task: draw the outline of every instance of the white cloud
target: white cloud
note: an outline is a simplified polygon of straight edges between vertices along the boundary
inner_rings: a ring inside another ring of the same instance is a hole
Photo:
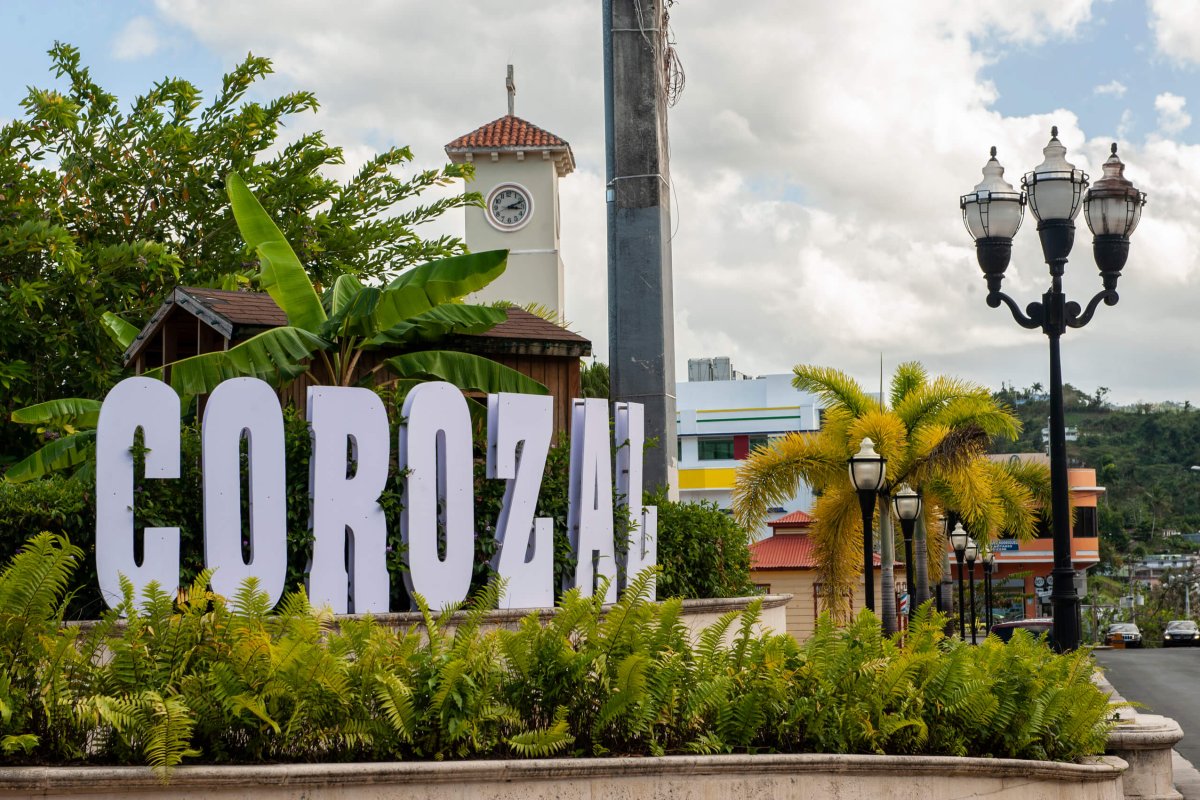
[[[150,19],[144,16],[138,16],[131,19],[116,35],[113,42],[113,55],[120,60],[134,60],[152,55],[159,49],[161,42],[154,24]]]
[[[993,143],[1012,183],[1038,163],[1054,123],[1075,164],[1095,176],[1108,153],[1107,131],[1084,131],[1071,111],[1045,107],[1017,117],[995,111],[996,91],[981,75],[996,40],[1023,46],[1073,36],[1092,13],[1088,0],[1048,4],[1036,0],[986,5],[941,0],[902,5],[884,0],[846,4],[761,0],[753,14],[729,14],[727,4],[675,4],[671,17],[688,85],[671,118],[676,365],[684,375],[688,357],[730,355],[739,370],[754,374],[785,371],[800,362],[834,365],[867,379],[886,361],[923,360],[930,369],[998,385],[1001,380],[1045,384],[1045,341],[984,304],[985,287],[957,207],[959,196],[977,182]],[[511,0],[501,14],[489,0],[464,0],[456,4],[330,4],[313,0],[160,0],[159,11],[232,63],[249,51],[273,57],[278,74],[265,90],[314,89],[323,112],[297,123],[324,128],[330,141],[347,146],[348,169],[382,144],[410,144],[422,166],[440,163],[444,143],[505,112],[504,64],[516,64],[517,114],[571,141],[579,169],[560,183],[568,318],[607,356],[603,111],[600,15],[595,0]],[[1181,385],[1200,400],[1200,376],[1183,375],[1177,365],[1200,363],[1200,346],[1184,286],[1200,281],[1200,150],[1171,141],[1167,125],[1148,143],[1128,143],[1135,119],[1126,114],[1117,133],[1128,176],[1151,195],[1145,220],[1134,241],[1118,307],[1100,309],[1091,327],[1068,334],[1067,379],[1079,387],[1111,386],[1114,398],[1177,397]],[[1032,218],[1017,238],[1006,288],[1023,304],[1040,297],[1048,280]],[[1066,281],[1070,297],[1084,302],[1099,288],[1083,223]],[[461,233],[461,217],[441,224]],[[1150,342],[1144,331],[1173,331]]]
[[[1106,84],[1098,85],[1093,89],[1093,93],[1097,95],[1110,95],[1119,98],[1123,97],[1127,91],[1127,87],[1116,79]]]
[[[1158,51],[1176,62],[1200,64],[1200,8],[1194,0],[1149,0],[1150,23]]]
[[[1160,131],[1168,135],[1178,134],[1187,128],[1191,122],[1191,117],[1185,110],[1186,98],[1168,92],[1157,95],[1155,99],[1155,108],[1158,114],[1158,127]]]

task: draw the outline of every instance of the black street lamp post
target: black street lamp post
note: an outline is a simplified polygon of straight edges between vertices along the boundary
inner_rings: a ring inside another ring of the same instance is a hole
[[[922,500],[920,493],[913,490],[905,482],[893,498],[893,506],[901,525],[905,546],[906,581],[910,598],[910,614],[917,601],[922,600],[923,592],[918,593],[914,580],[913,542],[915,522],[921,512]]]
[[[983,568],[985,580],[985,627],[989,634],[994,623],[993,612],[992,581],[992,577],[995,570],[995,554],[992,548],[988,546],[983,556]]]
[[[964,576],[963,567],[963,559],[967,548],[969,537],[967,533],[962,527],[961,523],[957,523],[950,535],[951,544],[954,550],[957,564],[959,607],[960,639],[965,640],[964,592],[963,585]]]
[[[874,612],[873,538],[872,525],[877,494],[883,485],[885,476],[886,459],[875,452],[871,438],[864,438],[857,453],[849,459],[849,473],[858,495],[862,514],[864,566],[864,584],[866,608]]]
[[[984,180],[959,200],[965,223],[977,246],[977,259],[988,285],[987,304],[994,309],[1005,303],[1017,323],[1026,329],[1041,329],[1048,338],[1050,354],[1050,444],[1054,564],[1052,596],[1054,645],[1060,652],[1078,648],[1081,633],[1080,602],[1075,587],[1071,557],[1062,374],[1059,339],[1067,328],[1081,328],[1088,324],[1101,301],[1110,306],[1118,303],[1117,282],[1128,256],[1129,238],[1139,222],[1146,195],[1123,176],[1124,165],[1117,156],[1115,143],[1103,168],[1104,174],[1087,193],[1088,176],[1065,159],[1065,150],[1054,127],[1041,164],[1023,177],[1021,193],[1003,179],[1004,170],[995,158],[995,147],[983,170]],[[1019,228],[1026,203],[1038,222],[1038,233],[1052,282],[1040,302],[1029,303],[1024,314],[1013,299],[1000,290],[1011,255],[1012,240]],[[1083,309],[1077,302],[1067,302],[1061,282],[1074,240],[1075,218],[1081,207],[1093,236],[1093,254],[1104,286]]]
[[[976,616],[974,578],[974,573],[975,563],[978,552],[978,547],[976,542],[972,537],[968,542],[965,552],[965,557],[968,567],[970,606],[971,638],[971,643],[976,645]]]

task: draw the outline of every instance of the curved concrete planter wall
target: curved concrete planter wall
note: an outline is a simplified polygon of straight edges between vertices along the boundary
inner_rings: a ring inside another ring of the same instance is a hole
[[[1123,780],[1125,797],[1131,800],[1183,800],[1173,785],[1172,749],[1183,737],[1183,731],[1175,720],[1158,715],[1136,714],[1130,722],[1119,724],[1110,732],[1106,752],[1116,756],[1127,762],[1128,768]]]
[[[993,800],[1122,800],[1123,760],[1109,756],[1078,764],[971,758],[797,754],[779,755],[590,759],[562,759],[418,763],[318,764],[178,768],[164,787],[147,768],[60,767],[0,769],[0,798],[163,800],[171,799],[246,800],[378,800],[395,797],[441,800],[629,799],[716,800],[871,798],[930,800],[985,796]]]

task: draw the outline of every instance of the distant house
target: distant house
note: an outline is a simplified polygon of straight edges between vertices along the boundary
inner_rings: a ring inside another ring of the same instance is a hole
[[[810,515],[802,511],[796,511],[769,522],[773,534],[750,545],[751,564],[750,575],[753,583],[768,594],[791,594],[792,598],[786,606],[787,632],[798,641],[803,641],[812,635],[820,609],[815,548],[809,532],[814,520]],[[852,610],[856,613],[865,606],[861,579],[851,598]],[[877,552],[874,556],[875,589],[878,600],[881,583],[881,558]],[[897,588],[904,585],[904,564],[896,563],[894,572]]]
[[[287,324],[287,317],[268,294],[178,286],[150,319],[124,354],[124,363],[138,374],[190,356],[225,350],[261,332]],[[555,400],[555,432],[570,432],[571,400],[580,395],[580,358],[591,354],[590,340],[519,308],[508,308],[508,319],[484,334],[455,336],[437,343],[438,348],[472,353],[496,361],[546,385]],[[312,383],[304,376],[280,388],[281,401],[294,403],[302,411],[306,405],[306,388]],[[356,378],[364,375],[382,360],[398,353],[382,349],[365,353],[357,367]],[[385,372],[379,372],[376,383],[388,380]]]

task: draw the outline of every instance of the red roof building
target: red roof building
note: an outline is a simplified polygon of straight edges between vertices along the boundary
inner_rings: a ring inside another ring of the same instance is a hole
[[[751,578],[756,586],[771,594],[791,594],[792,598],[787,605],[787,632],[801,642],[811,635],[820,612],[816,549],[808,532],[815,521],[812,516],[802,511],[795,511],[768,523],[772,529],[773,535],[750,544]],[[852,609],[862,609],[865,604],[861,580],[851,599]],[[873,557],[876,587],[881,586],[881,557],[876,552]],[[904,565],[898,562],[894,567],[896,586],[902,586],[904,579]]]

